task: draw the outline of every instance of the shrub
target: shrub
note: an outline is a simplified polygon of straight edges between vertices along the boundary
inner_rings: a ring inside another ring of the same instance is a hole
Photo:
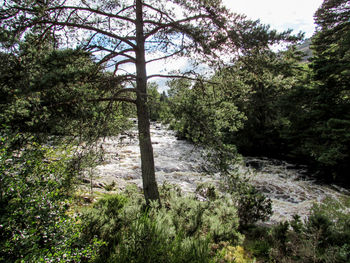
[[[233,245],[239,245],[242,240],[242,236],[237,230],[239,224],[237,216],[237,211],[230,198],[220,197],[205,201],[199,201],[193,196],[183,196],[178,188],[166,185],[160,189],[160,193],[163,198],[163,205],[160,209],[156,203],[145,210],[143,199],[140,193],[128,190],[125,197],[118,195],[104,197],[86,211],[82,217],[85,228],[86,236],[100,238],[106,243],[106,247],[102,249],[98,262],[209,262],[218,251],[212,250],[210,244],[226,241]],[[116,204],[109,208],[112,203]]]
[[[105,245],[100,248],[98,257],[98,261],[103,261],[109,258],[113,252],[114,247],[119,243],[120,237],[120,232],[124,223],[121,214],[125,204],[127,200],[125,196],[115,194],[117,195],[107,195],[102,198],[96,202],[93,206],[84,210],[83,211],[81,216],[83,232],[83,240],[92,240],[96,238],[103,241]]]
[[[13,150],[12,146],[20,139],[20,135],[13,135],[3,132],[0,137],[0,243],[0,261],[5,262],[83,262],[93,258],[100,244],[96,239],[92,239],[90,243],[82,243],[80,239],[81,229],[76,219],[69,217],[66,213],[69,207],[69,195],[74,171],[70,169],[70,156],[59,154],[59,150],[41,146],[29,140],[23,149]]]
[[[255,223],[260,220],[264,221],[270,218],[272,214],[272,204],[271,200],[267,198],[261,193],[252,185],[248,181],[246,178],[242,177],[237,173],[233,172],[225,175],[224,181],[223,190],[227,192],[232,196],[236,206],[238,210],[238,215],[240,222],[240,227],[245,227],[248,225]]]
[[[139,219],[131,224],[130,228],[128,228],[123,232],[120,244],[117,249],[110,262],[195,262],[209,262],[210,257],[209,252],[209,238],[201,237],[198,238],[186,236],[181,233],[173,232],[165,222],[166,221],[157,221],[155,220],[147,214],[143,214]]]
[[[245,263],[254,263],[256,262],[255,259],[252,259],[248,252],[241,246],[231,247],[233,246],[230,246],[226,247],[221,251],[223,259],[222,258],[221,262],[226,262]]]
[[[323,203],[314,205],[309,216],[305,221],[301,221],[300,217],[296,216],[289,222],[283,222],[273,227],[268,231],[263,233],[258,237],[251,236],[250,239],[260,240],[252,246],[252,250],[256,256],[261,256],[268,262],[293,262],[312,263],[316,262],[333,263],[341,263],[350,262],[350,215],[349,211],[350,203],[350,199],[342,202],[329,199]],[[264,244],[266,253],[259,253],[259,245]]]

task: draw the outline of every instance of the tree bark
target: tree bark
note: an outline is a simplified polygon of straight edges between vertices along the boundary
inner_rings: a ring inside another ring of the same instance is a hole
[[[136,74],[136,78],[137,99],[136,99],[138,123],[139,138],[139,142],[141,158],[141,167],[144,193],[146,204],[149,205],[150,201],[160,201],[157,183],[155,177],[155,172],[153,150],[150,133],[150,129],[149,110],[147,102],[147,80],[145,56],[145,40],[143,26],[142,0],[136,0]]]

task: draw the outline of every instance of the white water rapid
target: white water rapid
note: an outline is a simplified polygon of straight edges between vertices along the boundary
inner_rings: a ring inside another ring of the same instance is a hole
[[[273,215],[269,223],[277,222],[291,218],[295,214],[305,217],[313,203],[322,201],[327,197],[339,198],[345,195],[349,195],[348,191],[339,187],[318,184],[306,175],[305,168],[295,166],[286,162],[263,158],[245,158],[246,165],[239,166],[239,172],[249,174],[251,182],[255,186],[273,201]],[[156,177],[159,186],[165,182],[179,185],[184,192],[194,192],[198,183],[210,181],[215,183],[220,180],[219,175],[211,176],[204,174],[202,169],[204,162],[199,149],[195,148],[191,143],[176,138],[174,132],[157,123],[151,123],[151,133],[155,159]],[[101,144],[105,152],[104,163],[96,167],[94,174],[95,185],[107,185],[115,182],[116,187],[120,189],[125,188],[126,184],[133,183],[142,188],[140,161],[140,156],[136,130],[131,130],[128,134],[117,137],[105,138]]]

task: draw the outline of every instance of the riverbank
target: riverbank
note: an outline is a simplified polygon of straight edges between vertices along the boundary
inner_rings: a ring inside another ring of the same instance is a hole
[[[249,177],[251,183],[266,196],[272,200],[273,215],[268,223],[274,223],[292,219],[293,215],[297,214],[303,218],[306,218],[313,203],[321,202],[327,198],[338,200],[350,194],[346,189],[332,185],[320,184],[307,174],[306,167],[293,165],[287,162],[266,158],[245,157],[243,163],[238,166],[238,172],[242,175]],[[206,163],[202,156],[202,150],[187,141],[177,139],[174,131],[168,130],[164,125],[152,122],[151,131],[155,160],[156,178],[159,185],[166,183],[176,184],[186,193],[193,193],[199,184],[209,182],[216,184],[220,183],[220,174],[205,174]],[[109,190],[122,191],[129,184],[133,184],[142,189],[140,156],[136,130],[131,129],[128,133],[115,137],[109,137],[100,142],[105,153],[103,164],[97,166],[93,172],[93,185],[96,191],[105,191]]]

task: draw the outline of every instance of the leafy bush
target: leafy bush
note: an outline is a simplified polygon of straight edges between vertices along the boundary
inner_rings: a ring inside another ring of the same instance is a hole
[[[223,259],[222,258],[221,262],[226,262],[245,263],[254,263],[256,262],[255,259],[252,259],[248,252],[241,246],[231,247],[233,246],[230,246],[226,247],[221,251]]]
[[[132,223],[130,227],[123,233],[121,242],[117,249],[115,254],[110,262],[199,262],[209,262],[209,239],[204,237],[197,238],[188,236],[187,237],[181,233],[176,233],[169,230],[169,226],[163,221],[159,222],[146,214],[143,214],[138,220]]]
[[[350,199],[343,203],[333,200],[327,200],[322,204],[317,204],[312,208],[310,216],[303,222],[299,216],[295,216],[290,222],[283,222],[271,228],[266,228],[257,235],[250,235],[248,245],[255,256],[260,257],[267,262],[293,262],[312,263],[316,262],[323,263],[341,263],[350,262],[350,215],[349,211],[350,203]]]
[[[120,232],[122,228],[124,223],[120,214],[127,200],[126,197],[119,195],[106,195],[105,197],[99,200],[90,208],[84,211],[81,217],[82,221],[83,235],[83,240],[92,240],[95,238],[105,241],[104,246],[101,247],[99,253],[99,260],[102,261],[106,258],[109,258],[114,248],[118,243],[120,239]]]
[[[125,192],[125,196],[117,195],[104,197],[86,211],[82,217],[86,235],[91,238],[96,237],[101,238],[107,245],[99,256],[98,262],[209,262],[218,253],[217,249],[212,250],[210,244],[225,242],[234,245],[239,245],[242,240],[242,236],[237,230],[239,224],[236,209],[231,199],[217,196],[211,200],[199,201],[195,196],[183,196],[178,188],[166,185],[160,189],[160,193],[163,198],[163,204],[160,209],[156,203],[145,209],[144,202],[141,194],[129,189]]]
[[[231,194],[234,200],[236,206],[238,210],[238,215],[240,222],[240,226],[244,227],[250,224],[252,224],[260,220],[264,221],[268,219],[272,214],[272,204],[271,200],[267,198],[261,193],[252,185],[249,183],[248,179],[241,176],[234,172],[232,173],[226,174],[223,187],[223,190]]]
[[[81,229],[76,219],[69,217],[66,213],[69,207],[69,196],[74,171],[70,167],[70,158],[66,155],[58,154],[58,149],[53,150],[48,147],[43,147],[29,140],[23,149],[13,151],[12,145],[21,139],[21,135],[12,135],[2,132],[0,139],[0,245],[0,261],[5,262],[83,262],[93,258],[100,244],[96,239],[92,239],[90,243],[82,243],[80,237]]]

